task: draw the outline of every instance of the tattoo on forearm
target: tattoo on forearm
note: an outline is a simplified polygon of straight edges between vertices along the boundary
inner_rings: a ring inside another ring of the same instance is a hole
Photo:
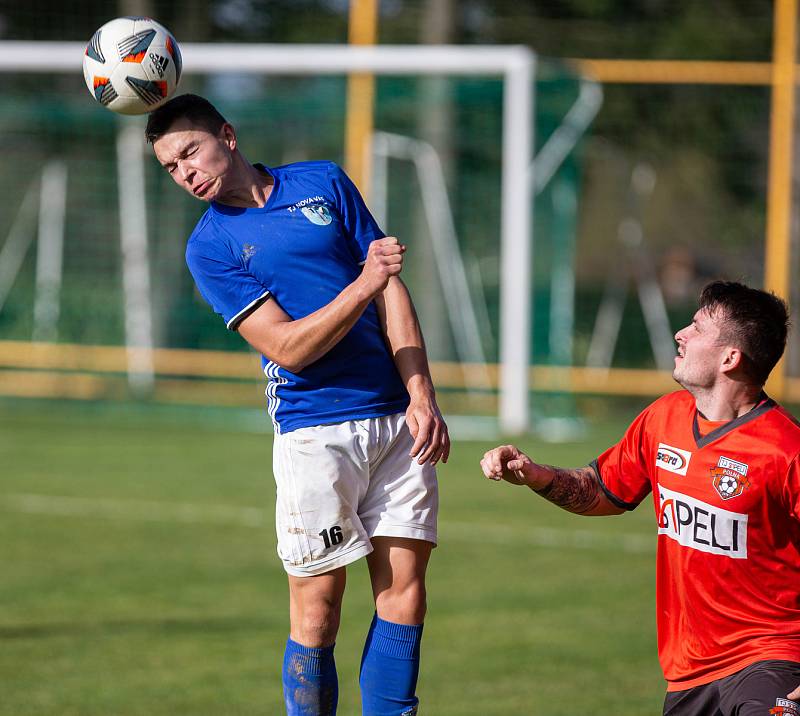
[[[594,468],[588,466],[583,468],[567,469],[547,466],[554,472],[554,477],[551,483],[546,487],[537,491],[538,494],[558,506],[568,511],[579,514],[583,514],[590,511],[597,506],[601,498],[601,491]]]

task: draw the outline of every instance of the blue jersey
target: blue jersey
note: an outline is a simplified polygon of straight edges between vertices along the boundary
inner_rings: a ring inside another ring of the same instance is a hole
[[[240,208],[212,203],[195,228],[186,247],[186,261],[202,295],[233,331],[248,314],[267,300],[274,299],[293,320],[303,318],[326,305],[359,276],[370,242],[384,236],[355,187],[339,166],[330,162],[301,162],[267,170],[275,180],[270,196],[263,208]],[[262,357],[267,382],[268,409],[277,432],[285,433],[303,427],[388,415],[406,410],[409,398],[384,338],[374,303],[370,304],[349,332],[325,355],[296,374]]]

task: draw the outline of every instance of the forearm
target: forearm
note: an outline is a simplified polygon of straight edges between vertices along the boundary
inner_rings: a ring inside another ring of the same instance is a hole
[[[530,457],[513,445],[501,445],[486,452],[480,462],[485,477],[495,481],[503,480],[516,485],[524,485],[554,504],[572,513],[590,516],[611,515],[620,514],[625,511],[618,500],[610,498],[602,487],[599,476],[593,466],[571,469],[560,468],[534,462]]]
[[[294,357],[294,362],[304,367],[316,361],[327,353],[351,330],[371,301],[373,297],[362,290],[358,283],[354,282],[348,286],[329,304],[301,319],[283,325],[285,351]]]
[[[424,341],[417,316],[408,291],[400,279],[393,276],[382,294],[376,297],[375,301],[385,338],[399,373],[410,395],[428,394],[432,396],[434,392]]]
[[[324,356],[329,351],[346,335],[358,320],[373,298],[357,279],[345,288],[333,301],[303,318],[292,320],[288,317],[260,326],[256,321],[249,325],[244,322],[239,331],[251,345],[270,360],[295,373]]]
[[[449,457],[450,445],[448,430],[437,404],[421,330],[409,293],[400,279],[394,276],[388,283],[382,294],[376,297],[376,305],[387,345],[391,352],[396,366],[409,394],[410,402],[406,412],[406,424],[414,440],[410,454],[420,464],[427,462],[435,465],[440,459],[445,463]]]
[[[532,483],[528,483],[529,487],[539,495],[556,505],[575,514],[587,515],[610,514],[606,508],[607,500],[601,488],[596,474],[593,468],[589,466],[581,468],[569,469],[555,467],[547,465],[536,465],[537,479]]]

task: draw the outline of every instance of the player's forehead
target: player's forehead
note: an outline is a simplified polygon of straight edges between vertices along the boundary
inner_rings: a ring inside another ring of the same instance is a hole
[[[213,136],[209,130],[187,118],[181,118],[172,123],[164,134],[153,142],[153,147],[156,155],[162,163],[175,160],[191,146],[199,142],[212,140]]]
[[[706,306],[698,309],[693,316],[693,323],[700,328],[708,330],[715,328],[719,330],[725,320],[725,315],[723,309],[717,306]]]

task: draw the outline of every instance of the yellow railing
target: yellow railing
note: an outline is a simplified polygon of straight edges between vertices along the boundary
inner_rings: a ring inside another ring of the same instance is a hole
[[[87,400],[127,398],[127,353],[125,347],[0,341],[0,396],[31,397],[48,397]],[[264,381],[258,356],[252,352],[185,350],[160,348],[153,351],[153,361],[156,377],[152,398],[160,402],[251,406],[263,406]],[[547,393],[562,392],[605,395],[655,396],[676,388],[668,372],[652,370],[533,366],[530,377],[534,390]],[[433,362],[431,368],[435,384],[443,391],[462,391],[475,382],[469,374],[474,370],[479,377],[485,376],[482,366],[449,362]],[[788,379],[785,398],[800,403],[800,379]],[[491,393],[498,385],[498,365],[488,366]],[[495,399],[487,396],[487,405]]]
[[[575,65],[581,74],[586,75],[599,82],[609,84],[701,84],[755,86],[772,84],[772,62],[726,62],[702,61],[636,60],[592,59],[573,59],[569,61]]]

